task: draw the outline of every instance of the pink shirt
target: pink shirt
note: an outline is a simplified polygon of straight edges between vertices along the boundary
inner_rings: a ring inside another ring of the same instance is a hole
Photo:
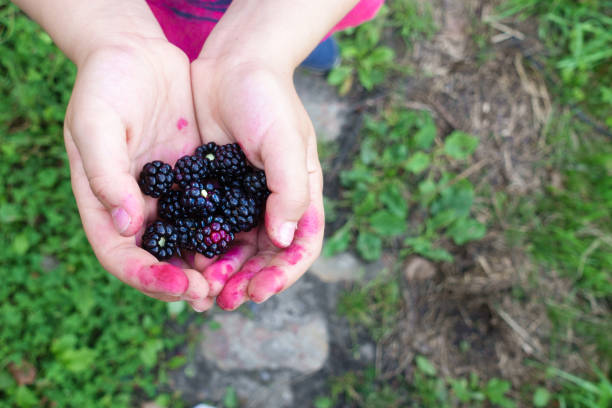
[[[193,60],[197,57],[206,39],[227,8],[231,5],[231,0],[146,0],[169,41],[180,48]],[[384,0],[361,0],[331,31],[330,33],[357,25],[374,17],[376,13],[384,2]]]

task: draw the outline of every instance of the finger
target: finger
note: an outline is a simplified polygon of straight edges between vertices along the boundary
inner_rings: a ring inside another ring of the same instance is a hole
[[[189,303],[193,310],[196,312],[200,313],[211,309],[214,305],[214,297],[206,297],[206,298],[190,302]]]
[[[217,296],[221,291],[226,283],[236,272],[240,270],[244,263],[256,253],[256,247],[254,242],[235,242],[233,247],[225,254],[213,263],[206,267],[203,271],[203,275],[209,283],[209,296]]]
[[[187,289],[182,296],[182,300],[193,301],[201,301],[205,299],[209,296],[209,286],[207,281],[201,273],[195,270],[191,269],[185,269],[184,272],[190,282]]]
[[[125,236],[134,235],[141,227],[144,220],[144,201],[136,180],[130,172],[130,162],[127,149],[127,130],[118,115],[103,104],[97,104],[90,102],[76,101],[82,104],[78,115],[72,114],[68,116],[66,130],[78,150],[92,192],[105,208],[110,212],[114,226],[117,232]]]
[[[247,290],[247,295],[254,302],[261,303],[273,295],[280,292],[290,286],[302,276],[319,255],[321,250],[324,230],[324,214],[322,198],[322,173],[317,157],[310,161],[313,170],[310,174],[311,198],[311,204],[300,220],[295,234],[295,238],[291,245],[276,255],[265,268],[251,278]]]
[[[280,248],[288,247],[293,240],[298,221],[302,216],[309,203],[308,175],[304,142],[300,136],[291,129],[278,122],[272,126],[265,138],[269,140],[275,140],[275,143],[264,143],[262,147],[262,156],[268,187],[271,192],[266,204],[266,228],[273,243]]]
[[[272,256],[257,256],[252,258],[244,264],[244,266],[229,279],[217,297],[216,301],[218,306],[225,310],[234,310],[240,306],[244,301],[248,299],[246,292],[250,279],[258,273],[261,269],[265,267],[271,257]]]
[[[161,294],[156,294],[152,293],[142,292],[143,293],[147,296],[165,302],[174,302],[181,301],[181,297],[180,296],[176,296]]]

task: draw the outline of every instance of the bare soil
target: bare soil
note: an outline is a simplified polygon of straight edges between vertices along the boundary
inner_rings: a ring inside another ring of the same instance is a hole
[[[453,130],[461,130],[480,137],[480,145],[470,166],[459,170],[462,177],[469,178],[480,192],[488,192],[479,204],[477,218],[491,226],[486,237],[461,249],[449,247],[456,256],[456,263],[435,265],[435,273],[425,277],[407,277],[403,287],[404,309],[394,333],[378,343],[376,364],[382,379],[403,375],[410,379],[413,359],[416,354],[425,355],[440,367],[442,375],[461,376],[474,371],[485,379],[500,376],[511,381],[515,387],[544,380],[540,370],[525,364],[526,360],[549,364],[548,339],[551,326],[542,299],[558,298],[569,292],[569,284],[557,278],[535,284],[529,278],[538,271],[521,248],[508,243],[504,215],[496,210],[492,197],[496,191],[508,194],[511,205],[534,194],[550,183],[558,183],[558,176],[541,164],[548,152],[542,131],[552,112],[552,105],[546,82],[538,66],[538,56],[542,51],[534,22],[493,21],[497,2],[480,0],[436,0],[433,7],[439,32],[432,39],[414,44],[410,50],[395,38],[387,39],[404,58],[403,62],[416,68],[416,75],[395,79],[391,86],[372,95],[353,93],[356,114],[379,107],[390,97],[409,108],[429,110],[437,122],[440,141]],[[330,193],[336,192],[338,171],[350,164],[359,124],[356,119],[340,138],[341,153],[328,167],[326,185]],[[585,368],[582,359],[553,362],[569,370]],[[476,38],[485,38],[484,45],[477,46]]]

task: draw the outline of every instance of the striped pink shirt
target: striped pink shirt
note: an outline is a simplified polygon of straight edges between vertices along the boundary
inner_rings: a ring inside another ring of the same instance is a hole
[[[231,5],[231,0],[146,0],[161,26],[168,40],[180,48],[193,60],[197,57],[206,39],[227,8]],[[384,2],[384,0],[361,0],[329,33],[357,25],[374,17],[376,13]]]

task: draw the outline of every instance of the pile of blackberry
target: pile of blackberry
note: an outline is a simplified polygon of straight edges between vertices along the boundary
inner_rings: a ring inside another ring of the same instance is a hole
[[[158,199],[158,219],[148,225],[142,239],[142,247],[162,261],[176,255],[181,256],[184,250],[198,252],[209,258],[225,253],[229,248],[237,233],[248,231],[258,225],[264,211],[266,199],[270,193],[267,187],[265,173],[250,165],[238,144],[217,145],[213,142],[197,147],[194,155],[181,157],[173,168],[168,164],[158,161],[147,163],[143,168],[139,178],[139,185],[143,193]]]

